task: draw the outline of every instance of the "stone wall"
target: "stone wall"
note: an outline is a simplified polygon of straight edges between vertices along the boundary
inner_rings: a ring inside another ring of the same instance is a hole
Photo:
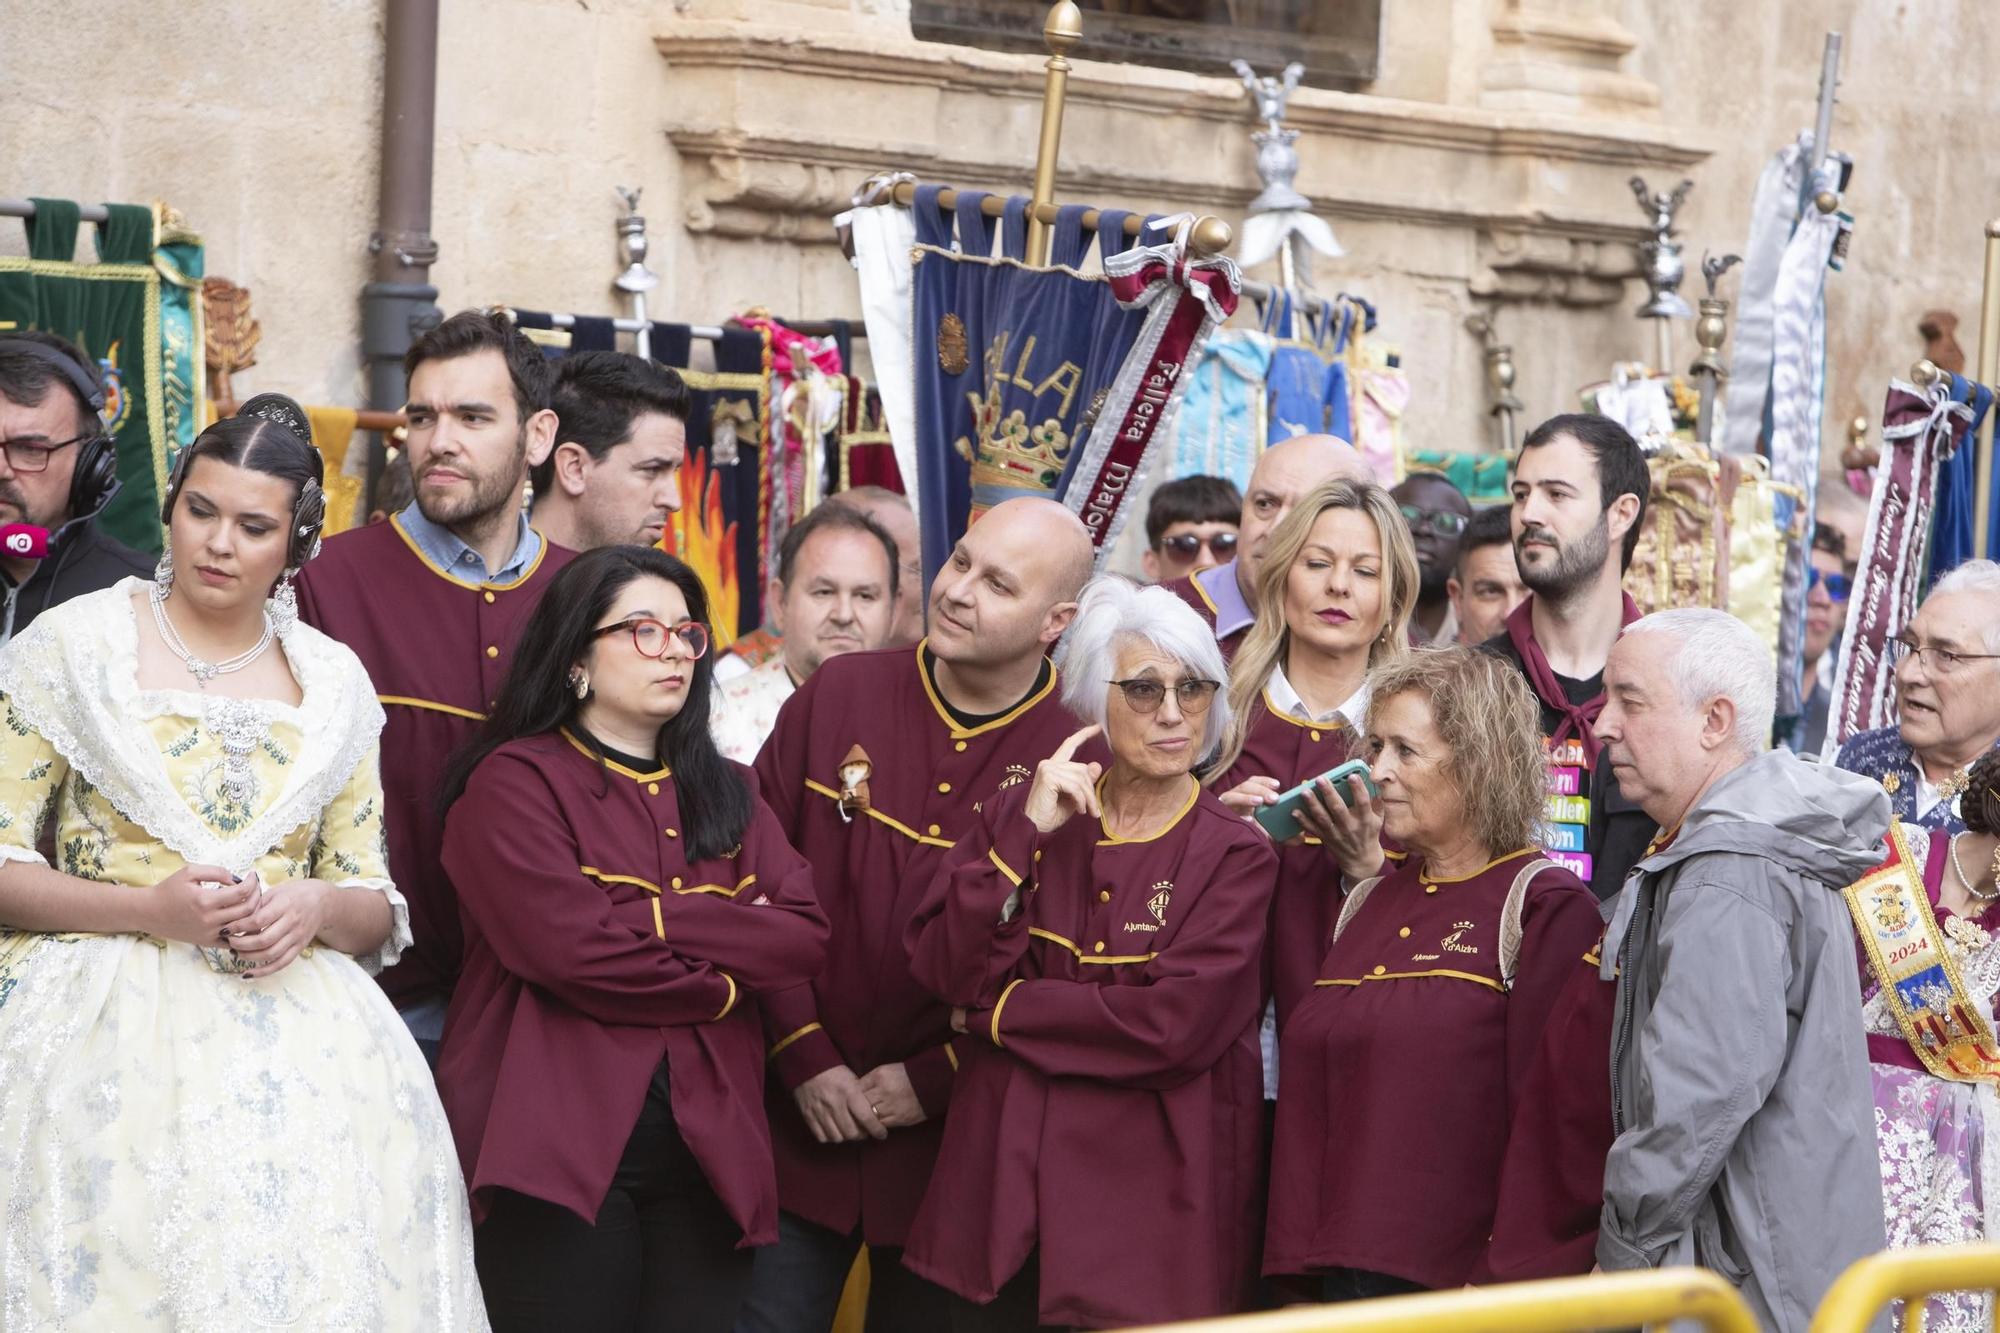
[[[1684,215],[1689,258],[1739,245],[1752,184],[1766,156],[1810,118],[1824,28],[1848,31],[1848,71],[1835,139],[1860,159],[1850,203],[1860,227],[1848,271],[1833,278],[1829,419],[1879,410],[1882,380],[1917,355],[1916,316],[1934,304],[1958,310],[1972,352],[1981,217],[2000,202],[1960,197],[1953,180],[1991,158],[2000,129],[1984,112],[1999,39],[1967,0],[1897,6],[1834,0],[1386,0],[1382,77],[1364,94],[1301,90],[1291,106],[1304,164],[1299,180],[1350,252],[1319,268],[1320,285],[1369,294],[1416,381],[1409,428],[1424,443],[1463,447],[1488,439],[1479,343],[1462,321],[1483,308],[1515,350],[1529,416],[1560,409],[1614,358],[1650,354],[1629,247],[1642,219],[1624,181],[1637,171],[1660,189],[1690,174],[1698,184]],[[754,303],[803,318],[856,313],[853,281],[824,221],[871,170],[900,165],[968,186],[1024,188],[1032,167],[1040,93],[1039,60],[911,41],[898,0],[445,0],[441,30],[434,225],[442,303],[612,311],[614,185],[644,185],[664,316],[713,323]],[[360,0],[304,6],[206,0],[152,10],[0,0],[6,32],[60,32],[90,59],[64,62],[29,40],[0,44],[0,194],[171,201],[207,237],[209,269],[252,287],[265,333],[258,365],[241,384],[359,403],[357,308],[374,216],[382,30],[379,5]],[[1246,102],[1234,78],[1082,64],[1073,78],[1059,189],[1063,197],[1139,207],[1191,206],[1237,222],[1255,186]],[[128,73],[80,92],[81,75],[105,67]],[[19,252],[19,229],[0,222],[0,251]],[[1684,325],[1674,353],[1683,367],[1695,349]]]

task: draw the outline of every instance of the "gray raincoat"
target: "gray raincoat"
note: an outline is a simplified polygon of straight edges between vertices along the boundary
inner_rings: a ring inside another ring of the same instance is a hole
[[[1891,811],[1886,794],[1870,780],[1774,750],[1723,776],[1696,802],[1670,845],[1639,861],[1613,906],[1605,966],[1620,965],[1613,1032],[1612,1089],[1617,1137],[1607,1162],[1598,1258],[1606,1271],[1698,1263],[1736,1283],[1764,1327],[1803,1332],[1832,1281],[1849,1263],[1886,1247],[1872,1096],[1853,930],[1841,890],[1879,862]]]

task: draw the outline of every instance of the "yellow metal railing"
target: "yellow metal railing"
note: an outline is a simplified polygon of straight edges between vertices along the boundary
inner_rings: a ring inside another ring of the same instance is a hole
[[[1885,1251],[1859,1261],[1841,1275],[1827,1293],[1812,1321],[1811,1333],[1854,1333],[1867,1328],[1890,1300],[1908,1300],[1944,1292],[2000,1289],[2000,1244],[1966,1244]],[[1914,1305],[1904,1314],[1903,1333],[1923,1333],[1922,1306]]]
[[[1628,1327],[1690,1319],[1717,1333],[1759,1333],[1756,1320],[1735,1289],[1714,1273],[1693,1267],[1661,1270],[1598,1275],[1309,1307],[1171,1325],[1172,1333],[1406,1333],[1412,1329],[1432,1333],[1578,1333],[1582,1330]],[[1167,1333],[1168,1325],[1150,1332]]]

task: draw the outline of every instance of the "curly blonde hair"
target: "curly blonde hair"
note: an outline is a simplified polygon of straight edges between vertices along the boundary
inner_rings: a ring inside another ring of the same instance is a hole
[[[1365,514],[1376,526],[1383,560],[1383,622],[1369,651],[1370,668],[1404,654],[1408,648],[1408,626],[1419,588],[1419,568],[1412,536],[1397,503],[1384,488],[1372,482],[1342,479],[1323,483],[1302,497],[1272,531],[1255,585],[1257,616],[1231,666],[1228,697],[1233,717],[1218,760],[1210,772],[1211,781],[1227,771],[1241,754],[1256,702],[1289,652],[1291,637],[1283,615],[1284,586],[1319,517],[1328,510],[1345,509]]]
[[[1539,707],[1522,674],[1497,656],[1458,646],[1421,648],[1371,670],[1367,730],[1372,737],[1381,708],[1390,699],[1414,693],[1428,704],[1434,725],[1448,752],[1443,771],[1461,795],[1464,821],[1472,828],[1491,859],[1537,844],[1546,806],[1547,762],[1541,737]]]

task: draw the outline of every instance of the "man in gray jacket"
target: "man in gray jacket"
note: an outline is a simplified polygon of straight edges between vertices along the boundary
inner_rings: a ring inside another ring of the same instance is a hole
[[[1595,726],[1621,786],[1663,830],[1614,898],[1604,966],[1618,976],[1611,1060],[1615,1142],[1607,1160],[1598,1259],[1605,1271],[1699,1263],[1737,1284],[1764,1327],[1804,1332],[1822,1296],[1845,1266],[1886,1246],[1873,1113],[1854,939],[1841,889],[1879,862],[1890,806],[1879,784],[1768,748],[1776,690],[1772,655],[1745,625],[1723,612],[1696,609],[1656,613],[1629,625],[1606,663],[1607,703]]]

